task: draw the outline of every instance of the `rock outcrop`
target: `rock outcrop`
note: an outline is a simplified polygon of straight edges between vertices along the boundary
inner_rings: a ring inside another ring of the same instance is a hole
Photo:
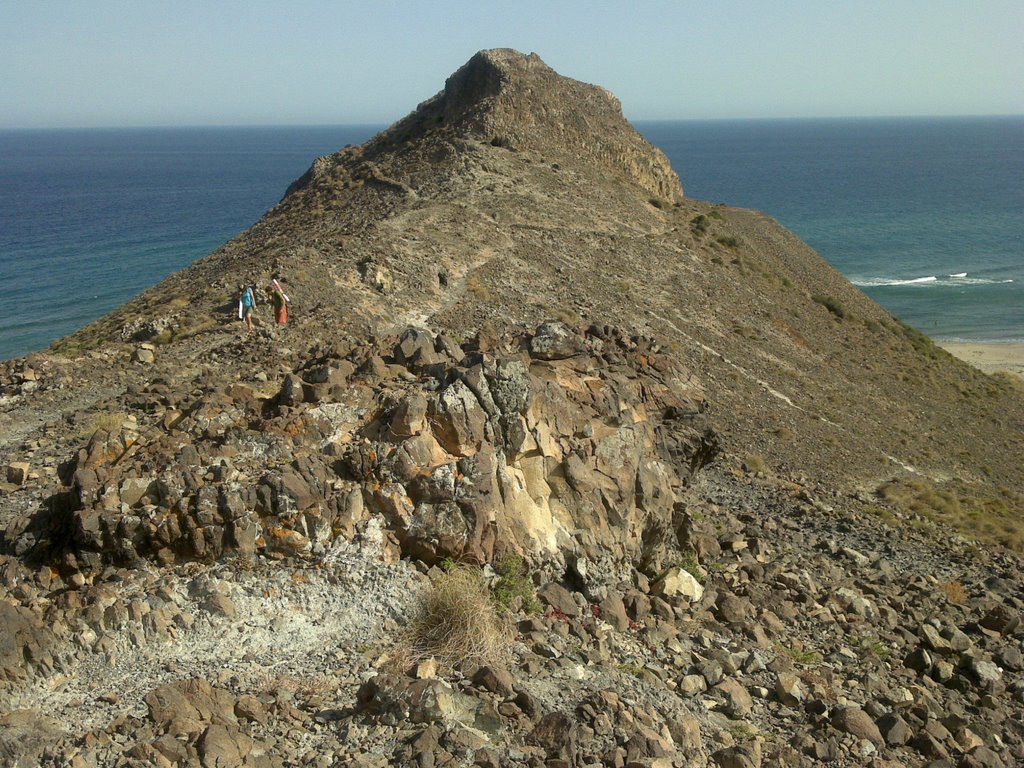
[[[170,403],[157,391],[148,400],[163,413],[149,432],[97,430],[66,466],[69,485],[55,496],[69,508],[22,533],[15,543],[21,551],[43,550],[51,560],[90,569],[148,558],[166,564],[189,559],[215,560],[225,554],[321,555],[336,536],[352,537],[356,525],[371,515],[383,519],[405,555],[433,564],[447,557],[486,564],[511,551],[536,565],[588,560],[597,581],[616,582],[635,567],[658,568],[667,546],[678,547],[682,491],[692,472],[713,459],[718,444],[704,417],[705,395],[699,382],[652,339],[625,337],[614,328],[592,328],[585,333],[554,321],[540,326],[534,334],[458,343],[415,329],[374,346],[336,347],[309,359],[285,377],[275,397],[260,397],[250,388],[233,384],[188,401]]]

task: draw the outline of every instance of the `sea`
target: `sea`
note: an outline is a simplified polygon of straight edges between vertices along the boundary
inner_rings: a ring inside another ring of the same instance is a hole
[[[690,197],[765,211],[801,237],[864,292],[902,320],[940,341],[1024,343],[1024,117],[976,118],[824,119],[639,122],[635,127],[667,155]],[[385,126],[354,125],[331,127],[174,128],[0,131],[0,360],[38,350],[118,306],[252,225],[319,156],[364,141]]]

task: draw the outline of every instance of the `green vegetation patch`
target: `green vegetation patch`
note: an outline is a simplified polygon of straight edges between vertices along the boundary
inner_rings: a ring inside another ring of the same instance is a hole
[[[541,609],[524,560],[519,555],[506,555],[498,563],[495,568],[498,578],[491,591],[493,602],[501,613],[512,613],[518,607],[528,614],[535,614]]]
[[[811,297],[813,301],[823,306],[831,313],[839,319],[843,319],[847,317],[847,312],[844,306],[837,300],[830,296],[816,294]]]

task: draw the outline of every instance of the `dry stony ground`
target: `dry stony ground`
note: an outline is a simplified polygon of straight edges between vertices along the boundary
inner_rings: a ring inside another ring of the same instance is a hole
[[[1021,562],[923,522],[915,526],[815,482],[795,483],[726,455],[698,472],[682,492],[685,536],[676,557],[703,580],[703,594],[693,601],[638,569],[601,592],[578,564],[534,575],[543,605],[540,614],[517,613],[511,654],[482,668],[472,663],[419,680],[388,660],[402,654],[401,631],[437,570],[407,558],[374,516],[314,555],[284,558],[270,551],[170,566],[108,567],[82,580],[4,556],[3,604],[17,643],[6,669],[31,671],[10,686],[2,748],[12,764],[76,765],[220,764],[287,765],[620,765],[942,765],[1013,765],[1024,759]],[[7,528],[39,499],[37,480],[3,497]],[[126,409],[134,385],[129,381],[115,408]],[[38,466],[56,462],[39,447]]]
[[[493,51],[459,71],[443,92],[373,142],[321,160],[260,223],[200,262],[42,354],[5,363],[0,374],[0,466],[13,468],[0,493],[0,763],[15,765],[217,765],[1008,766],[1024,764],[1023,600],[1020,545],[1024,395],[1012,379],[983,376],[893,320],[791,235],[761,214],[688,200],[661,156],[641,143],[606,92],[560,78],[533,57]],[[402,663],[406,627],[448,553],[495,565],[504,548],[524,552],[542,610],[529,615],[513,600],[508,655],[435,671]],[[233,286],[266,278],[282,269],[295,322],[246,338],[233,317]],[[509,361],[529,372],[533,405],[509,407],[486,394]],[[532,347],[540,322],[553,319],[569,350],[550,359]],[[539,524],[550,498],[578,505],[561,533]],[[555,552],[534,553],[512,508],[557,544]],[[316,420],[356,411],[341,449]],[[607,457],[628,432],[639,446],[624,474]],[[441,501],[441,480],[467,488],[460,518]],[[474,450],[494,459],[488,471],[462,463]],[[501,522],[496,542],[479,523],[489,514]],[[414,468],[397,482],[384,458]],[[699,436],[707,425],[718,443],[714,454]],[[423,401],[434,421],[413,418]],[[410,514],[405,497],[427,505]]]

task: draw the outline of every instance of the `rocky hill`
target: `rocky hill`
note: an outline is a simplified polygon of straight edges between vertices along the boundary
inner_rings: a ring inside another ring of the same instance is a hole
[[[987,376],[954,359],[867,299],[793,235],[763,215],[688,199],[664,156],[633,130],[609,92],[558,75],[533,54],[481,51],[414,112],[368,142],[320,159],[251,230],[45,353],[5,363],[0,380],[0,457],[9,470],[0,500],[0,700],[0,757],[15,765],[878,765],[1010,766],[1024,762],[1021,560],[1024,392],[1015,378]],[[462,633],[504,640],[447,653],[423,640],[424,610],[454,582],[461,602],[440,611],[447,632],[479,585],[484,602],[463,613],[497,621]],[[251,337],[234,314],[238,284],[264,284],[279,273],[291,300],[291,323],[275,328],[263,306]]]

